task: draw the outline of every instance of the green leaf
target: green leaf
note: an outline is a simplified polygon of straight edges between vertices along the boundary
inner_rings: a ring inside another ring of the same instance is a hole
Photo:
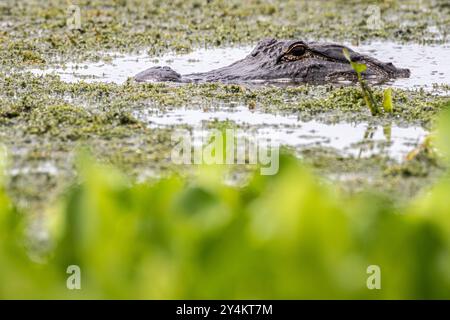
[[[352,67],[355,71],[356,72],[360,74],[360,73],[364,72],[367,68],[368,67],[364,64],[355,62],[354,63],[351,59],[349,52],[347,48],[344,48],[343,50],[343,54],[345,58],[349,61]]]
[[[351,62],[351,65],[354,70],[358,73],[360,74],[361,73],[365,71],[366,71],[367,67],[365,64],[358,63],[354,62]]]
[[[392,89],[390,88],[388,88],[384,90],[383,107],[385,112],[392,113],[393,111],[392,93]]]

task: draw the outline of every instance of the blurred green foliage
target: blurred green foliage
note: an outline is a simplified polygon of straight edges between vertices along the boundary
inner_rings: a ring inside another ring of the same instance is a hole
[[[427,298],[450,298],[450,209],[448,202],[450,179],[444,179],[429,192],[406,207],[400,208],[372,194],[345,195],[319,180],[294,158],[284,155],[280,160],[280,172],[274,176],[255,175],[245,187],[224,185],[221,168],[210,166],[200,168],[196,177],[188,179],[175,176],[152,183],[134,184],[113,168],[99,165],[83,154],[79,161],[79,183],[73,186],[58,203],[48,208],[44,222],[52,244],[42,253],[33,255],[26,215],[16,211],[3,190],[0,191],[0,298],[105,298],[172,299],[249,298],[253,299],[310,298],[408,299]],[[66,289],[67,269],[68,265],[80,265],[82,290]],[[369,290],[365,284],[369,275],[366,271],[371,264],[381,267],[381,290]],[[446,138],[450,125],[450,112],[442,120],[442,137]],[[449,152],[448,139],[441,139]]]

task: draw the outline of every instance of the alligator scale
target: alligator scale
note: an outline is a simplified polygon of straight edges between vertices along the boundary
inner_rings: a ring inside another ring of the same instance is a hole
[[[273,81],[286,80],[296,82],[321,83],[345,81],[356,81],[356,74],[342,53],[345,46],[330,43],[308,42],[296,40],[285,40],[267,39],[259,42],[252,52],[243,59],[235,62],[228,66],[206,72],[181,75],[169,67],[152,67],[136,75],[135,80],[141,82],[151,81],[162,82],[168,81],[177,82],[219,82],[236,83],[260,80],[265,81]],[[366,64],[367,70],[362,74],[365,78],[375,82],[383,82],[394,78],[409,77],[410,73],[408,69],[397,68],[391,63],[385,63],[366,55],[360,54],[348,48],[352,61]]]

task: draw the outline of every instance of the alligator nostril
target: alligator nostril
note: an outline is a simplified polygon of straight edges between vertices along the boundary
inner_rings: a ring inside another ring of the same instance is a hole
[[[284,55],[285,54],[283,54],[279,55],[276,59],[275,64],[279,64],[281,61]]]

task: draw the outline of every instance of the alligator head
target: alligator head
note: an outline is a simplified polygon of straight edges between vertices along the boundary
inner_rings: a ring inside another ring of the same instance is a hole
[[[202,73],[181,75],[168,67],[154,67],[146,70],[135,76],[136,81],[164,81],[187,82],[226,82],[237,83],[257,80],[270,81],[287,80],[297,82],[322,83],[344,81],[356,81],[356,74],[342,53],[345,46],[329,43],[307,42],[299,40],[285,40],[267,39],[259,42],[252,52],[245,58],[225,67]],[[356,52],[348,48],[352,61],[366,64],[367,70],[362,74],[365,78],[379,83],[393,78],[404,77],[409,77],[410,73],[408,69],[397,68],[391,63],[384,63],[374,58]]]

